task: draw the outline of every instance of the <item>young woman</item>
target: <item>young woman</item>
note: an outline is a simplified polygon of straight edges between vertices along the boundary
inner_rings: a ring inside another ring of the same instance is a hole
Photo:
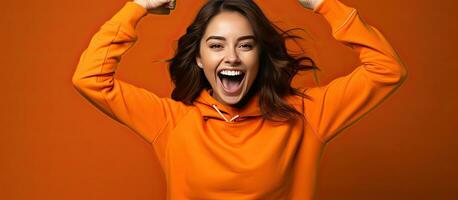
[[[161,98],[148,91],[115,78],[115,72],[122,55],[136,42],[135,25],[147,14],[168,14],[175,5],[171,0],[136,0],[128,3],[99,29],[82,55],[72,80],[75,87],[85,98],[109,116],[135,131],[153,146],[166,177],[168,199],[238,199],[295,199],[300,200],[313,199],[318,165],[325,146],[335,136],[359,120],[397,90],[407,77],[407,70],[396,53],[381,33],[362,19],[355,8],[350,7],[337,0],[299,0],[302,6],[322,15],[330,24],[333,36],[356,51],[362,64],[347,75],[336,79],[324,86],[308,88],[290,88],[291,79],[298,71],[317,68],[313,65],[307,66],[299,63],[312,60],[307,57],[294,57],[288,54],[285,47],[285,39],[294,37],[272,25],[256,4],[249,0],[210,0],[202,7],[184,35],[179,39],[177,52],[170,61],[169,69],[175,88],[171,98]]]

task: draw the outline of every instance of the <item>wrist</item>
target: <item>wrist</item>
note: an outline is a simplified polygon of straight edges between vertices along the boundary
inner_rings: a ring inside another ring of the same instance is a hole
[[[147,2],[148,1],[137,0],[133,0],[133,2],[141,6],[146,9],[147,9],[147,5],[148,7]]]

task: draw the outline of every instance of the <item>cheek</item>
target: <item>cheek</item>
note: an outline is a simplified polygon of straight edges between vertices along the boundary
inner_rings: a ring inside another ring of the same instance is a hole
[[[204,71],[205,75],[209,81],[213,80],[215,76],[214,74],[214,70],[207,68],[205,68]]]
[[[256,72],[258,70],[259,66],[259,57],[257,53],[253,52],[246,55],[242,58],[242,60],[246,66],[247,66],[249,71]]]
[[[219,53],[211,52],[207,51],[203,51],[201,55],[201,59],[204,66],[207,68],[215,69],[220,62],[223,58],[223,56]]]
[[[205,60],[207,61],[203,61],[204,69],[203,68],[205,75],[209,78],[213,77],[215,76],[216,66],[217,68],[217,63],[211,60]]]

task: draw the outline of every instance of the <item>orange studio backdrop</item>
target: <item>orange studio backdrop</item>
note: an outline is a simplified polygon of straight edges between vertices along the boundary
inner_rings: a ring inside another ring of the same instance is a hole
[[[81,54],[98,28],[125,4],[124,0],[74,1],[43,0],[39,1],[5,1],[0,8],[1,35],[3,47],[1,53],[0,144],[0,199],[8,200],[57,199],[77,200],[84,199],[133,199],[140,200],[165,199],[165,181],[152,147],[132,131],[108,117],[86,101],[73,87],[71,79]],[[354,7],[367,22],[381,31],[395,49],[409,70],[409,78],[386,102],[330,142],[321,161],[317,185],[317,200],[433,199],[438,200],[458,199],[457,180],[458,159],[457,152],[458,134],[456,113],[458,109],[456,50],[458,33],[456,23],[458,16],[456,1],[448,0],[437,2],[422,0],[387,0],[383,1],[341,0],[345,4]],[[148,15],[137,25],[138,41],[124,56],[117,72],[118,78],[149,90],[162,97],[169,97],[173,86],[170,80],[165,62],[155,61],[172,57],[177,41],[193,18],[204,1],[178,0],[176,9],[168,16]],[[269,18],[282,28],[305,28],[309,33],[295,32],[305,38],[300,44],[323,71],[317,74],[320,85],[328,83],[333,79],[350,73],[358,64],[358,58],[350,48],[333,39],[329,26],[323,17],[305,9],[295,0],[273,1],[256,0],[258,4]],[[294,81],[295,85],[315,86],[312,73],[307,72],[299,75]],[[292,49],[296,48],[292,43],[287,43]]]

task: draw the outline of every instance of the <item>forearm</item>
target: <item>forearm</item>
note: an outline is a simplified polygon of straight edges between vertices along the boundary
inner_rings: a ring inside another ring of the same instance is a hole
[[[132,2],[127,2],[122,9],[118,12],[109,20],[102,25],[98,32],[94,34],[88,46],[81,56],[75,72],[72,79],[74,84],[78,86],[81,90],[88,89],[100,89],[110,87],[113,83],[109,78],[114,76],[115,71],[122,55],[134,44],[137,38],[135,27],[139,20],[146,14],[146,10]]]
[[[363,67],[367,70],[369,78],[370,76],[375,81],[389,82],[398,79],[399,83],[402,77],[406,76],[407,71],[406,67],[401,60],[391,45],[381,32],[376,28],[367,23],[358,13],[356,9],[346,5],[337,0],[324,0],[324,3],[313,12],[321,14],[329,23],[331,27],[333,36],[339,41],[349,46],[358,53]]]
[[[132,2],[127,2],[111,19],[104,23],[91,39],[89,44],[80,57],[79,62],[73,75],[72,80],[74,87],[88,100],[102,111],[113,117],[115,114],[110,107],[110,101],[105,100],[113,95],[117,92],[116,84],[119,83],[115,78],[115,73],[122,56],[129,48],[133,46],[137,38],[135,31],[135,27],[139,20],[146,14],[146,10]]]
[[[358,13],[356,9],[346,5],[337,0],[325,0],[314,12],[321,14],[327,21],[330,25],[335,39],[352,48],[358,55],[362,64],[358,66],[348,75],[336,78],[326,85],[318,87],[308,88],[305,93],[309,96],[312,96],[313,101],[306,100],[306,107],[309,108],[306,114],[308,120],[320,138],[326,143],[338,134],[358,121],[368,113],[383,102],[397,90],[407,77],[407,71],[406,67],[390,44],[379,30],[368,24]]]
[[[173,121],[171,108],[177,108],[176,103],[171,100],[161,98],[147,90],[122,81],[115,78],[115,73],[122,56],[127,50],[133,46],[137,39],[135,31],[135,27],[141,18],[146,14],[146,10],[137,4],[131,2],[127,2],[122,9],[115,14],[112,18],[102,25],[99,31],[93,36],[87,49],[83,52],[73,77],[73,85],[88,101],[113,119],[125,125],[138,133],[151,144],[154,140],[169,121]]]

